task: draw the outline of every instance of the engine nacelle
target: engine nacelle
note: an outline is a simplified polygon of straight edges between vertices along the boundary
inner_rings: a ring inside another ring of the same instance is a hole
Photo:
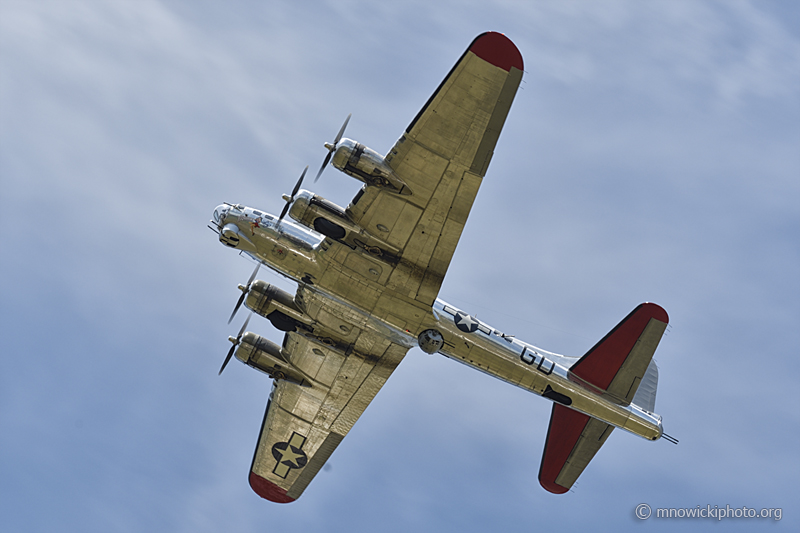
[[[235,353],[235,357],[249,366],[267,374],[274,379],[281,379],[296,383],[302,386],[311,387],[310,383],[306,376],[291,364],[279,346],[271,341],[251,332],[247,332],[242,337]]]
[[[332,159],[333,166],[351,176],[369,185],[379,187],[391,189],[400,194],[409,195],[412,191],[397,177],[381,155],[367,147],[350,139],[345,138],[340,140]]]
[[[343,240],[348,233],[359,235],[363,232],[362,228],[353,223],[341,207],[323,198],[308,191],[301,190],[296,196],[288,215],[301,224],[335,240]]]
[[[292,218],[300,223],[333,240],[342,242],[351,247],[363,249],[373,256],[380,257],[387,261],[392,262],[397,260],[398,248],[384,240],[368,232],[353,222],[345,210],[333,203],[308,191],[301,190],[296,196],[289,213]],[[363,194],[363,189],[359,196]]]
[[[296,331],[298,325],[306,324],[309,320],[296,303],[293,296],[289,293],[264,281],[258,280],[252,284],[244,304],[253,311],[269,320],[278,329],[282,331]]]

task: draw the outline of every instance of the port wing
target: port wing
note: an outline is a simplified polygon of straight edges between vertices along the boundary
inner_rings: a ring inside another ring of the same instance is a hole
[[[363,333],[350,352],[346,354],[311,341],[295,333],[287,333],[283,348],[293,365],[301,369],[314,380],[311,387],[305,387],[283,380],[277,380],[268,402],[249,476],[250,485],[257,494],[266,499],[280,503],[292,502],[299,497],[355,423],[405,355],[407,349],[373,334]]]

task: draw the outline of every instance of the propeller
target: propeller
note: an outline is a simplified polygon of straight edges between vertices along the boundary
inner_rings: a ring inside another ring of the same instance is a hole
[[[337,135],[333,143],[325,143],[325,148],[327,148],[329,152],[326,156],[322,165],[318,173],[315,178],[315,184],[320,177],[324,169],[329,162],[332,156],[336,149],[338,144],[341,139],[347,125],[352,115],[352,113],[347,117]]]
[[[259,270],[261,262],[259,262],[250,277],[248,281],[246,286],[240,285],[237,287],[243,292],[239,299],[229,319],[228,324],[230,324],[237,312],[240,307],[244,301],[254,279],[256,275]]]
[[[278,221],[280,222],[284,217],[287,213],[296,195],[302,184],[305,175],[309,167],[306,166],[294,188],[290,196],[283,195],[283,199],[287,202],[283,209],[279,217]]]
[[[248,316],[238,334],[237,337],[229,337],[228,339],[233,345],[230,349],[221,367],[218,375],[220,375],[230,360],[236,348],[239,344],[242,336],[247,326],[252,315],[248,315]]]

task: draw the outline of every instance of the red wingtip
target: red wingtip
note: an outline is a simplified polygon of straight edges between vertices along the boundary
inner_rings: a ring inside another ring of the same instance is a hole
[[[569,491],[569,489],[563,487],[554,482],[545,481],[540,478],[540,485],[546,490],[551,493],[556,494],[563,494]]]
[[[296,500],[286,495],[286,490],[267,480],[251,471],[249,477],[249,483],[254,492],[263,498],[276,503],[290,503]]]
[[[513,42],[504,35],[496,32],[488,32],[478,36],[471,45],[469,50],[481,58],[495,66],[504,70],[509,71],[513,67],[523,71],[523,60],[521,54]]]
[[[665,309],[658,305],[650,302],[647,302],[640,305],[639,307],[646,311],[651,317],[668,324],[669,322],[669,317]]]

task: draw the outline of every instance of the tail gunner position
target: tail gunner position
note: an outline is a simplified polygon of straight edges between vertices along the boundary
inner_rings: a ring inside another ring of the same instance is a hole
[[[230,320],[243,304],[286,334],[281,346],[246,330],[249,318],[240,329],[219,373],[233,356],[274,379],[249,478],[252,487],[261,497],[284,504],[299,497],[412,346],[429,354],[440,353],[554,402],[539,475],[541,486],[553,493],[567,492],[615,427],[654,441],[664,436],[660,417],[654,413],[658,369],[651,358],[667,325],[668,314],[654,303],[641,304],[580,359],[556,355],[511,337],[438,298],[438,293],[522,77],[523,59],[514,44],[503,35],[491,32],[477,36],[385,157],[344,135],[347,120],[331,144],[317,179],[328,163],[364,184],[345,209],[301,188],[308,166],[303,172],[279,217],[243,205],[223,204],[214,209],[212,227],[223,244],[251,256],[259,263],[242,292]],[[294,296],[255,277],[262,263],[299,284]]]

